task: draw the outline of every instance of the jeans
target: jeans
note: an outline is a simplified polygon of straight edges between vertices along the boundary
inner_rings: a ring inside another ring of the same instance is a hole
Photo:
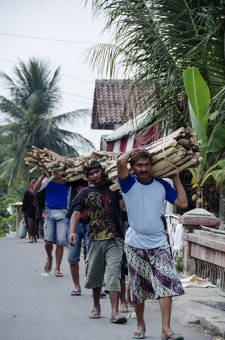
[[[66,224],[67,220],[65,216],[67,212],[66,209],[59,209],[55,210],[51,209],[47,209],[45,212],[45,216],[44,233],[45,236],[44,240],[47,241],[51,241],[58,246],[59,246],[63,247],[67,245],[66,242]]]
[[[86,255],[87,251],[87,242],[88,236],[89,224],[85,224],[79,223],[78,226],[76,233],[76,244],[75,246],[71,246],[68,241],[68,262],[71,264],[75,264],[79,262],[80,262],[80,253],[81,251],[82,237],[84,241],[84,255]],[[68,240],[70,232],[68,227],[69,225],[69,223],[67,223],[67,240]]]

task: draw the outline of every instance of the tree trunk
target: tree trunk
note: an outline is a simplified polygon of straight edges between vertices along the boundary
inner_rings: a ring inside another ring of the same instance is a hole
[[[225,230],[225,189],[224,187],[220,187],[220,196],[219,213],[219,217],[221,221],[221,224],[219,228],[221,230]]]

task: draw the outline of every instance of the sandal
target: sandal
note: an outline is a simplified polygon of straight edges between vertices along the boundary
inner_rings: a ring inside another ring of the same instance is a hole
[[[123,316],[118,313],[114,313],[110,319],[110,322],[113,323],[117,323],[122,324],[127,322],[127,318]]]
[[[73,290],[71,293],[71,296],[80,296],[81,294],[81,290],[76,290],[78,291]]]
[[[100,308],[93,308],[90,315],[89,314],[89,318],[93,319],[97,319],[100,318],[101,310]]]
[[[63,274],[58,270],[56,270],[55,273],[55,277],[63,277]]]
[[[104,297],[108,295],[103,291],[101,291],[100,296],[100,297]]]
[[[134,333],[139,335],[139,336],[132,336],[132,339],[144,339],[145,337],[145,332],[141,332],[135,331]],[[141,335],[144,334],[144,337],[140,337],[140,336]]]
[[[48,257],[44,267],[45,272],[50,273],[52,269],[52,264],[49,266],[47,263],[47,262],[49,259]],[[53,261],[53,258],[52,259]]]
[[[173,335],[178,335],[178,333],[171,333],[167,336],[166,340],[182,340],[185,338],[183,336],[179,336],[174,338],[170,338],[172,334]]]

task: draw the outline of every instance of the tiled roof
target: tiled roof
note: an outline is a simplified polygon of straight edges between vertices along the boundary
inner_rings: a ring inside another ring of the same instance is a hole
[[[139,99],[140,97],[139,91],[136,87],[131,90],[132,85],[134,84],[134,80],[96,80],[95,83],[94,99],[92,113],[92,118],[91,129],[113,129],[114,124],[120,124],[124,122],[126,117],[133,117],[139,114],[144,111],[147,107],[151,107],[153,103],[146,105],[146,100],[153,90],[153,88],[150,88],[149,93],[143,98]]]

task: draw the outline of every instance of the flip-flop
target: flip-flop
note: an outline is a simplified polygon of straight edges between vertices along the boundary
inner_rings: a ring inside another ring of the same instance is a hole
[[[52,269],[52,265],[50,266],[47,265],[47,260],[44,267],[45,272],[50,273]],[[46,270],[47,267],[48,270]],[[48,258],[47,259],[48,261]]]
[[[100,318],[101,310],[100,308],[93,308],[90,315],[89,314],[89,318],[93,319],[97,319]]]
[[[113,323],[117,323],[122,324],[127,322],[127,318],[123,316],[118,313],[114,313],[110,319],[110,322]],[[119,316],[117,319],[116,316]]]
[[[185,338],[183,336],[179,336],[174,338],[170,338],[171,335],[178,335],[178,333],[170,333],[165,340],[182,340]]]
[[[71,293],[71,296],[80,296],[81,294],[81,290],[76,290],[78,291],[73,290]],[[73,295],[73,293],[74,293],[74,294]]]
[[[100,297],[104,297],[108,295],[103,291],[101,291],[100,296]]]
[[[63,274],[58,270],[59,271],[55,271],[55,277],[63,277]]]
[[[132,339],[140,339],[144,339],[145,337],[145,336],[142,338],[140,336],[138,337],[132,336]],[[134,333],[141,335],[144,334],[145,335],[145,332],[141,332],[135,331]]]

